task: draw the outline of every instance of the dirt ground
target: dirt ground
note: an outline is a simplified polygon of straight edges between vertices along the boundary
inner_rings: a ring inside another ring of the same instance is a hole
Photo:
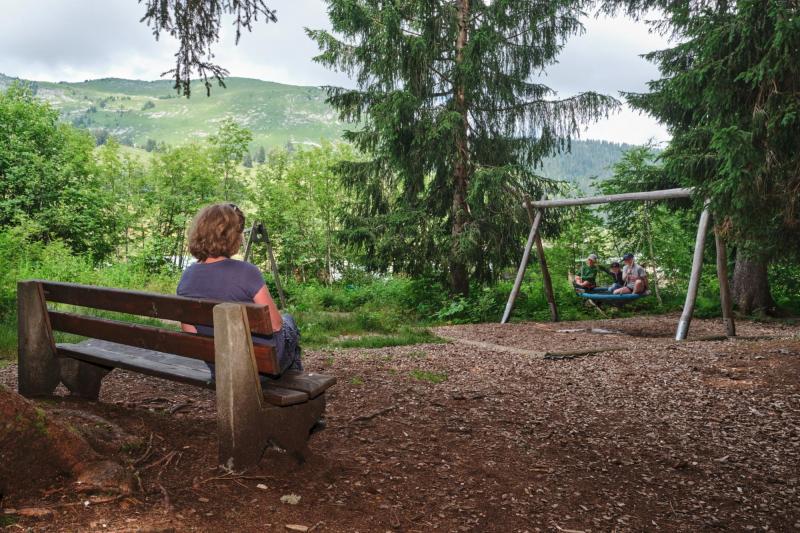
[[[99,403],[60,397],[40,403],[47,411],[66,418],[87,433],[95,445],[122,462],[136,475],[136,490],[129,498],[82,495],[69,480],[55,480],[44,490],[20,471],[16,493],[5,494],[0,505],[6,512],[35,506],[49,515],[40,518],[5,514],[24,529],[47,531],[303,531],[335,532],[438,531],[800,531],[800,326],[739,322],[736,340],[691,340],[724,332],[720,321],[694,320],[688,342],[673,342],[677,316],[580,322],[497,324],[443,327],[435,331],[454,342],[391,348],[306,352],[306,368],[336,375],[340,382],[328,393],[328,429],[312,438],[312,457],[302,466],[276,450],[268,451],[258,469],[239,476],[217,470],[214,392],[116,370],[105,381]],[[570,359],[546,358],[556,352],[591,349],[611,350]],[[1,384],[16,388],[16,366],[0,370]]]

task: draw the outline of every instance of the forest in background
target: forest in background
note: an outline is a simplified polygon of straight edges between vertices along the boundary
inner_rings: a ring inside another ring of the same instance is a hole
[[[14,85],[0,95],[0,117],[13,128],[1,135],[0,158],[5,167],[0,203],[0,253],[7,260],[0,276],[0,355],[13,358],[16,339],[15,293],[17,279],[39,278],[173,293],[182,268],[190,261],[185,236],[192,217],[201,206],[217,201],[235,201],[248,214],[248,225],[256,219],[267,223],[291,311],[298,315],[306,342],[312,346],[381,346],[434,340],[424,329],[429,324],[494,321],[501,315],[528,225],[523,221],[517,229],[507,263],[496,268],[496,277],[489,283],[474,282],[469,296],[455,296],[448,290],[446,275],[432,264],[410,273],[389,260],[401,248],[410,259],[417,253],[414,241],[395,241],[402,236],[372,234],[372,240],[363,240],[374,229],[359,224],[354,205],[360,200],[344,186],[336,167],[363,156],[345,142],[324,142],[321,146],[271,149],[264,163],[241,164],[253,137],[250,131],[229,120],[205,140],[155,151],[145,160],[129,152],[111,136],[100,146],[91,134],[60,120],[58,112],[23,85]],[[596,252],[607,262],[633,249],[650,270],[657,269],[662,305],[653,298],[626,310],[611,308],[611,316],[679,309],[689,270],[697,214],[688,206],[644,205],[628,210],[575,209],[548,219],[546,249],[562,319],[576,319],[597,316],[573,295],[566,276],[587,253]],[[609,178],[594,183],[605,193],[618,192],[634,177],[656,165],[652,149],[640,146],[626,151]],[[530,268],[516,310],[516,319],[548,320],[549,316],[538,268]],[[718,313],[713,261],[707,261],[698,311],[701,316]],[[797,294],[782,285],[780,265],[773,271],[780,302],[789,304]],[[253,258],[276,293],[264,248],[256,247]],[[583,195],[576,186],[565,186],[565,194]],[[400,213],[430,223],[423,213]],[[654,241],[654,254],[649,254],[648,237]],[[646,215],[648,227],[635,222]]]
[[[42,86],[11,85],[2,95],[0,142],[0,244],[12,263],[1,278],[4,337],[12,339],[14,280],[35,277],[171,290],[186,260],[185,231],[196,209],[212,201],[233,201],[270,226],[293,310],[308,313],[304,334],[314,343],[313,324],[328,320],[317,341],[341,342],[348,329],[408,336],[425,333],[407,324],[488,320],[498,315],[529,224],[524,199],[581,193],[587,183],[565,183],[544,174],[547,159],[567,155],[581,127],[618,110],[623,97],[636,110],[648,112],[668,127],[673,139],[661,153],[645,146],[630,149],[594,187],[608,193],[693,186],[692,201],[548,213],[542,231],[564,317],[585,316],[564,275],[591,251],[607,261],[633,250],[660,285],[659,304],[649,299],[618,313],[669,310],[679,306],[686,279],[697,217],[704,203],[714,212],[715,227],[730,245],[734,298],[742,314],[776,315],[797,310],[798,286],[792,272],[799,256],[800,191],[798,63],[793,60],[800,42],[800,20],[793,6],[771,0],[700,5],[654,0],[620,2],[411,2],[401,5],[327,0],[331,30],[305,30],[321,51],[314,60],[330,69],[348,73],[356,87],[325,87],[325,101],[344,128],[342,139],[307,148],[292,141],[253,157],[254,125],[247,119],[222,118],[192,142],[173,144],[146,138],[147,159],[134,155],[118,139],[137,145],[116,128],[127,115],[156,118],[158,102],[143,103],[137,112],[126,103],[104,97],[105,106],[90,104],[65,124],[58,111],[40,100]],[[661,17],[652,26],[676,37],[674,47],[647,54],[662,75],[642,94],[604,95],[590,89],[560,100],[537,76],[555,62],[567,39],[583,31],[584,8],[642,18],[657,7]],[[174,88],[189,97],[193,69],[199,70],[207,91],[227,74],[219,65],[191,61],[198,53],[177,54]],[[543,318],[544,307],[537,276],[531,274],[516,315],[521,318]],[[197,37],[182,44],[208,53],[221,13],[198,13]],[[699,313],[717,308],[713,265],[706,261]],[[158,31],[195,31],[174,27],[154,10],[144,19]]]

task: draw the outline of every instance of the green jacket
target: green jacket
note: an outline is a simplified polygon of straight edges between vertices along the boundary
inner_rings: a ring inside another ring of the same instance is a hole
[[[587,281],[592,283],[596,285],[596,279],[599,269],[597,265],[593,266],[589,266],[588,264],[583,264],[581,268],[577,274],[583,281]]]

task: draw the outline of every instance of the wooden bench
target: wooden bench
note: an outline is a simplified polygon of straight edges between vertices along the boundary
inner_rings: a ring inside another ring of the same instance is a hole
[[[103,377],[115,367],[171,380],[216,389],[220,465],[239,470],[255,466],[271,442],[301,460],[305,457],[310,429],[325,412],[325,390],[336,382],[334,377],[311,373],[291,372],[262,385],[258,372],[274,375],[280,371],[274,348],[252,343],[251,332],[266,335],[272,334],[269,310],[263,305],[228,303],[143,292],[37,280],[18,282],[19,393],[28,397],[50,395],[61,381],[73,395],[97,400]],[[161,328],[48,309],[47,302],[52,302],[193,324],[214,326],[214,338]],[[70,333],[90,338],[80,343],[55,343],[53,331]],[[216,381],[205,362],[215,362]]]

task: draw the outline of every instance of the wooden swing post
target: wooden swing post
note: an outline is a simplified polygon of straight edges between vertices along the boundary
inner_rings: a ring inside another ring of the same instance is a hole
[[[692,317],[701,276],[703,256],[703,252],[710,219],[710,214],[707,203],[704,207],[699,220],[692,265],[692,269],[688,287],[683,311],[679,321],[675,339],[679,341],[686,339],[689,327]]]
[[[526,268],[528,263],[531,250],[537,234],[539,225],[542,217],[542,210],[537,210],[531,227],[522,258],[516,277],[514,285],[505,308],[503,316],[501,320],[501,324],[505,324],[509,318],[516,298],[519,292]]]
[[[726,330],[726,336],[731,337],[736,336],[735,325],[733,315],[732,302],[728,277],[728,268],[727,261],[726,244],[720,232],[719,226],[715,225],[714,229],[716,252],[717,273],[719,282],[720,296],[723,320]]]
[[[552,322],[558,322],[559,320],[557,305],[555,299],[551,278],[545,255],[541,237],[541,234],[537,231],[535,238],[535,244],[542,274],[544,292],[549,306]],[[535,217],[530,201],[526,199],[525,205],[529,220],[533,224]]]

